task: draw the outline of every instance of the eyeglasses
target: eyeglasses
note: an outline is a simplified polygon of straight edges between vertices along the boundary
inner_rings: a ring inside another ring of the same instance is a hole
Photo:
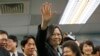
[[[2,38],[4,39],[0,39],[0,41],[7,41],[9,39]]]

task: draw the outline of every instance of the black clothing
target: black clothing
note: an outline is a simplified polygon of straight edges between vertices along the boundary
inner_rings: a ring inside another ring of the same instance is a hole
[[[47,30],[48,28],[44,30],[41,30],[41,26],[39,24],[38,29],[38,31],[36,39],[36,43],[38,51],[38,55],[41,56],[58,56],[56,49],[55,51],[54,49],[46,40]]]
[[[24,56],[24,54],[19,52],[17,52],[18,56]]]
[[[2,47],[0,47],[0,56],[10,56],[9,52],[4,48]]]

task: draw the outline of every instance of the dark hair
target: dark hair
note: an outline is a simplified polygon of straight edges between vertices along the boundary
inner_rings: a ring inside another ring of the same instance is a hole
[[[27,43],[29,39],[33,39],[35,42],[35,37],[31,35],[26,35],[28,36],[24,36],[23,40],[21,42],[21,47],[25,47],[25,46]],[[23,52],[23,49],[22,50]]]
[[[16,44],[16,48],[18,45],[18,40],[16,36],[14,35],[10,35],[9,34],[8,39],[12,39],[15,43],[16,41],[17,46]]]
[[[94,46],[94,54],[97,54],[95,53],[99,51],[100,53],[100,46],[96,46],[95,48]]]
[[[81,54],[80,50],[78,46],[74,41],[70,40],[66,41],[65,41],[62,46],[62,49],[66,48],[64,47],[69,47],[72,51],[73,52],[77,55],[75,56],[81,56]]]
[[[55,29],[56,28],[58,28],[61,34],[62,38],[63,39],[63,37],[62,32],[59,26],[55,25],[49,25],[47,31],[47,42],[48,42],[51,36],[52,36]],[[63,40],[61,41],[60,45],[61,44]]]
[[[92,46],[93,50],[92,55],[94,51],[94,46],[92,41],[88,40],[85,41],[80,44],[80,49],[82,53],[83,54],[84,54],[82,50],[83,50],[84,43],[85,44],[86,44],[90,46]]]
[[[6,34],[8,38],[8,33],[6,31],[2,30],[0,30],[0,34]]]

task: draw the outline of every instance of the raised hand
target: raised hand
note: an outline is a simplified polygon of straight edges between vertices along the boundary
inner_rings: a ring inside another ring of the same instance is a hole
[[[41,28],[45,29],[48,25],[48,24],[52,18],[51,5],[50,3],[46,2],[42,5],[41,11],[42,17],[42,21]]]

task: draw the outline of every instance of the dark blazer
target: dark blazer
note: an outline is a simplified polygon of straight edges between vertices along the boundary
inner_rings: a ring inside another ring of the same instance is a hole
[[[17,55],[20,56],[24,56],[23,53],[17,52]],[[10,53],[10,52],[9,51],[9,53]]]
[[[57,51],[55,51],[53,47],[46,41],[47,29],[43,30],[41,30],[40,24],[38,27],[37,37],[36,38],[36,42],[38,53],[39,56],[58,56]]]
[[[17,52],[18,54],[18,56],[24,56],[23,53]]]
[[[0,56],[10,56],[9,52],[4,48],[2,47],[0,47]]]

